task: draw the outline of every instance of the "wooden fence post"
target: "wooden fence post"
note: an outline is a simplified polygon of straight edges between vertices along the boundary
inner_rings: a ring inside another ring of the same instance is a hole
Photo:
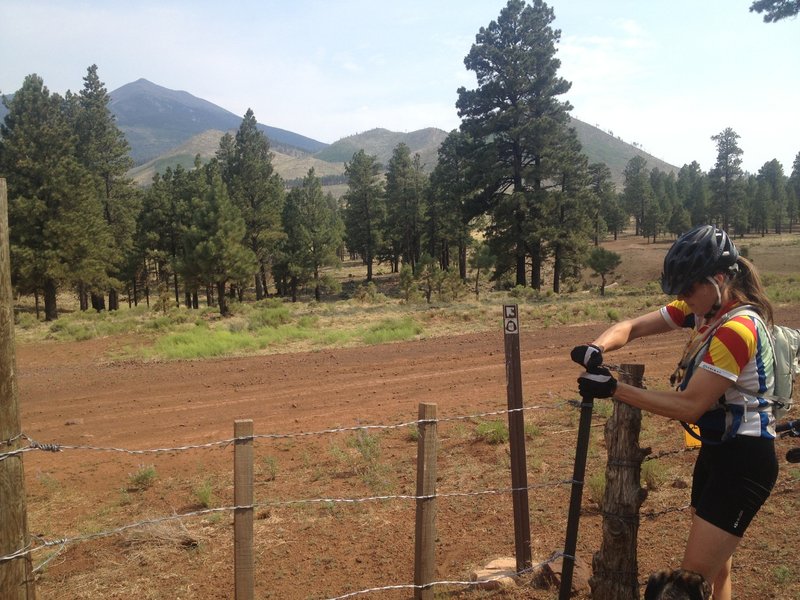
[[[20,446],[19,436],[21,429],[18,405],[14,335],[13,299],[10,275],[10,268],[7,187],[5,178],[0,178],[0,452],[15,450]],[[28,546],[29,540],[27,525],[26,496],[22,455],[0,460],[0,556],[5,556]],[[35,589],[30,553],[22,557],[0,562],[0,597],[4,600],[35,600]]]
[[[641,423],[641,410],[620,402],[614,402],[613,414],[607,421],[605,427],[605,439],[608,456],[606,471],[606,485],[602,504],[603,520],[603,537],[600,550],[594,554],[592,564],[593,574],[590,579],[593,600],[640,600],[639,591],[637,553],[637,540],[639,521],[639,510],[648,492],[640,487],[641,461],[651,450],[639,448],[639,438]],[[644,365],[622,364],[619,378],[624,382],[642,388]]]
[[[523,407],[520,350],[520,327],[518,305],[503,305],[504,349],[506,366],[508,414],[512,488],[512,500],[514,519],[516,569],[519,574],[532,566],[529,499],[527,477]]]
[[[435,574],[436,507],[436,484],[437,436],[437,405],[432,403],[420,403],[418,413],[420,422],[418,444],[416,496],[425,498],[418,498],[416,502],[414,581],[415,586],[426,586],[433,581]],[[434,600],[434,590],[430,587],[415,587],[415,600]]]
[[[234,435],[236,439],[234,449],[234,503],[237,508],[234,509],[234,556],[235,600],[253,600],[254,594],[253,526],[254,520],[253,497],[253,420],[235,420],[234,425]]]

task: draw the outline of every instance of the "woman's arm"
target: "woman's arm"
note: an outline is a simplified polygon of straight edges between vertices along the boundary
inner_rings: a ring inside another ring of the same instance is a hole
[[[654,311],[644,315],[617,323],[608,328],[595,339],[593,344],[601,348],[603,352],[619,349],[629,342],[640,337],[671,331],[672,329],[659,311]]]
[[[618,383],[614,398],[630,405],[662,416],[687,422],[694,423],[706,412],[711,409],[716,402],[732,384],[732,380],[703,369],[696,369],[684,391],[656,391],[641,389],[622,383]]]

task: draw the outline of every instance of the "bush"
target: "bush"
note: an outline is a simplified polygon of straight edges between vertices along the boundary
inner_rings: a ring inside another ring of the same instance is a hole
[[[134,473],[129,474],[128,482],[129,482],[128,490],[138,490],[140,491],[148,489],[153,485],[157,477],[156,468],[152,465],[140,465],[139,469]]]
[[[476,431],[478,438],[490,444],[499,444],[509,442],[509,431],[505,422],[501,420],[497,420],[495,421],[485,421],[478,424]]]

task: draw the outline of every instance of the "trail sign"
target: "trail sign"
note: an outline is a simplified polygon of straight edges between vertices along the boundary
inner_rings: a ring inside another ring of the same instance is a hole
[[[509,334],[519,334],[519,330],[518,305],[503,305],[504,323],[504,333]]]

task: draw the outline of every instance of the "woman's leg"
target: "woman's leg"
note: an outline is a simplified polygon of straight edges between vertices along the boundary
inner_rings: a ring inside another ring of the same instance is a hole
[[[732,585],[731,581],[732,561],[732,556],[722,568],[718,573],[717,577],[713,584],[714,598],[721,598],[728,599],[732,598]]]
[[[731,600],[731,583],[730,579],[732,556],[741,538],[727,532],[693,514],[691,528],[681,568],[699,573],[705,577],[708,582],[713,582],[714,586],[713,600]]]

